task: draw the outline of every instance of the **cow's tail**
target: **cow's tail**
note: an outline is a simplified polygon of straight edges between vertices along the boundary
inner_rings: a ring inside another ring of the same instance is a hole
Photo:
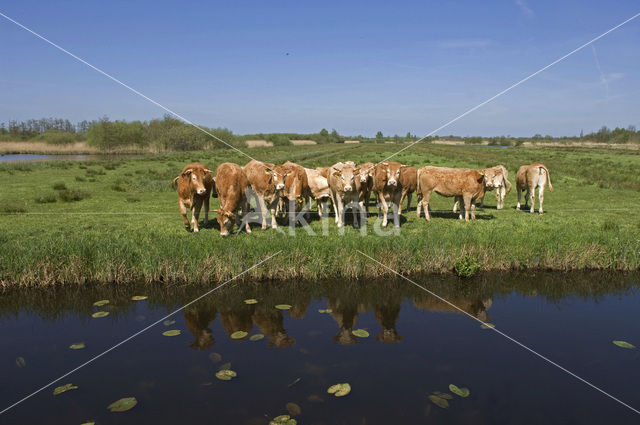
[[[553,191],[553,187],[551,182],[550,175],[549,171],[546,166],[540,166],[540,169],[544,169],[546,171],[547,175],[547,179],[549,186],[549,190],[552,191]]]
[[[421,188],[420,179],[421,170],[420,167],[417,171],[417,175],[416,190],[417,196],[420,196],[421,192]]]
[[[503,175],[505,183],[506,189],[506,191],[505,196],[509,194],[512,188],[512,184],[511,183],[508,179],[508,175],[507,170],[503,168]]]

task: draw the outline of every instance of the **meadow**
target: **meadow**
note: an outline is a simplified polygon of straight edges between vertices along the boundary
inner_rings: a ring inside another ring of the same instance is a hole
[[[467,276],[483,272],[509,270],[637,270],[640,265],[640,220],[637,214],[640,203],[640,152],[636,150],[569,147],[501,147],[418,144],[393,158],[416,167],[427,165],[481,168],[503,163],[508,169],[513,184],[518,166],[539,161],[548,165],[555,191],[545,193],[545,215],[516,211],[516,185],[507,197],[505,210],[496,210],[494,192],[487,193],[484,209],[479,209],[476,222],[462,222],[450,211],[454,200],[433,195],[431,205],[435,215],[430,223],[415,217],[415,195],[410,211],[404,211],[399,232],[382,237],[373,230],[380,224],[371,205],[365,234],[349,225],[339,233],[332,217],[327,224],[313,215],[309,230],[298,226],[292,231],[283,220],[281,230],[253,228],[253,234],[238,233],[226,238],[220,237],[213,211],[209,223],[197,234],[185,232],[177,203],[177,194],[170,183],[186,163],[198,160],[213,169],[226,160],[244,165],[250,159],[228,149],[122,157],[115,159],[0,164],[0,283],[3,287],[93,283],[134,283],[147,282],[207,284],[226,280],[281,249],[281,253],[242,277],[249,280],[301,279],[360,279],[391,276],[390,272],[360,254],[358,249],[404,274],[434,273]],[[398,145],[332,145],[256,148],[248,152],[257,159],[278,163],[291,160],[307,167],[330,165],[341,160],[378,162],[399,149]],[[217,207],[217,199],[212,199],[212,210]]]

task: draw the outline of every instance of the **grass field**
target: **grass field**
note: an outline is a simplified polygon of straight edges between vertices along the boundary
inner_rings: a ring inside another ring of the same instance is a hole
[[[197,234],[184,231],[171,181],[186,163],[197,159],[213,169],[223,160],[245,164],[249,159],[229,150],[162,154],[105,161],[12,163],[0,163],[0,281],[3,286],[96,283],[166,282],[205,283],[224,281],[277,250],[283,252],[246,275],[246,279],[272,279],[365,278],[386,276],[391,273],[359,254],[358,249],[403,273],[451,273],[468,274],[478,271],[524,269],[569,270],[587,269],[636,270],[640,267],[640,219],[637,212],[640,207],[640,152],[636,150],[610,150],[594,148],[558,147],[504,148],[471,146],[417,145],[393,158],[413,166],[432,165],[481,168],[501,163],[507,165],[512,183],[519,165],[541,161],[549,167],[555,192],[546,191],[544,216],[515,211],[516,188],[507,196],[505,209],[497,211],[493,192],[487,194],[484,211],[479,211],[477,222],[465,223],[449,212],[454,200],[433,195],[431,206],[436,212],[431,222],[415,218],[415,197],[398,234],[382,237],[373,232],[377,219],[373,214],[368,220],[366,236],[349,226],[340,235],[332,219],[323,235],[323,223],[315,218],[310,225],[316,236],[299,227],[292,236],[289,229],[261,231],[258,224],[251,235],[242,233],[223,239],[214,225],[215,213],[210,215],[210,223]],[[398,149],[397,145],[321,145],[278,148],[252,149],[249,153],[257,159],[278,163],[291,160],[310,167],[332,164],[340,160],[379,161]],[[217,199],[212,200],[212,209],[217,208]]]

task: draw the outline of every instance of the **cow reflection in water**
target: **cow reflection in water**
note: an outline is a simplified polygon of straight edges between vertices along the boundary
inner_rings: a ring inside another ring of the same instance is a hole
[[[184,310],[184,316],[186,325],[191,334],[194,336],[194,340],[189,346],[197,350],[202,350],[206,349],[215,343],[210,327],[217,315],[217,310],[215,306],[208,307],[202,306],[200,307],[189,307]]]
[[[279,348],[283,348],[294,345],[296,342],[295,338],[289,336],[283,325],[283,315],[282,311],[271,308],[267,308],[257,307],[252,316],[253,321],[260,330],[266,337],[268,346],[274,346]]]
[[[327,300],[327,307],[332,310],[331,315],[337,323],[340,329],[339,333],[332,338],[341,345],[348,345],[357,343],[357,337],[351,333],[356,324],[358,319],[358,304],[351,298],[346,299],[329,297]]]
[[[386,343],[393,343],[401,341],[404,338],[396,332],[396,323],[398,319],[401,307],[399,299],[396,303],[392,301],[374,305],[374,311],[376,319],[382,330],[376,337],[377,340]]]
[[[445,297],[450,303],[456,306],[465,312],[484,322],[491,321],[490,317],[487,313],[487,310],[492,306],[492,299],[488,298],[484,300],[480,299],[472,300],[474,299],[450,298]],[[460,313],[459,310],[444,302],[436,298],[430,296],[424,298],[414,299],[414,305],[416,308],[435,312],[453,312]]]
[[[243,305],[232,310],[227,308],[220,310],[220,321],[225,331],[230,338],[234,332],[241,331],[249,333],[253,326],[252,316],[253,312],[253,306],[249,305]]]

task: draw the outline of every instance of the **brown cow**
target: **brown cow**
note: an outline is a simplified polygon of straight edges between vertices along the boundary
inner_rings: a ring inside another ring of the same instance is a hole
[[[271,213],[271,224],[272,228],[277,228],[276,215],[276,208],[284,187],[284,179],[282,174],[277,172],[274,164],[267,164],[256,160],[252,160],[243,167],[245,173],[257,200],[260,211],[262,222],[262,228],[264,231],[267,227],[266,220],[267,206]]]
[[[499,165],[490,168],[486,168],[482,170],[485,174],[485,191],[490,191],[495,190],[496,193],[497,205],[496,209],[504,209],[504,199],[510,191],[512,187],[511,183],[508,180],[508,172],[503,165]],[[461,197],[456,197],[453,209],[454,214],[456,212],[461,200]],[[484,197],[482,197],[480,201],[480,208],[484,208]]]
[[[553,191],[553,187],[550,179],[550,174],[546,166],[540,163],[536,163],[536,164],[524,165],[520,167],[516,175],[516,184],[518,199],[516,210],[520,210],[521,192],[526,189],[525,202],[525,209],[529,201],[531,202],[530,211],[533,214],[534,210],[535,189],[538,188],[539,204],[539,214],[543,214],[543,203],[545,186],[548,181],[550,191]]]
[[[417,173],[417,196],[422,198],[417,207],[417,216],[420,217],[421,208],[424,208],[425,218],[430,222],[429,204],[431,193],[434,191],[442,196],[449,197],[460,197],[463,201],[463,207],[461,211],[460,218],[462,218],[462,210],[464,210],[464,216],[465,220],[469,221],[469,212],[471,209],[471,216],[475,221],[475,201],[483,196],[485,191],[485,183],[484,172],[480,170],[437,167],[426,166],[419,169]]]
[[[375,164],[371,162],[367,162],[359,165],[358,167],[360,183],[359,192],[360,205],[363,210],[368,213],[369,204],[370,200],[370,196],[373,186],[373,177],[375,168]]]
[[[187,216],[186,207],[190,208],[192,216],[191,222],[193,226],[193,232],[199,232],[198,219],[201,208],[204,202],[205,211],[204,224],[208,224],[208,219],[210,196],[214,189],[214,181],[209,170],[205,165],[195,162],[185,166],[180,175],[173,180],[175,186],[177,186],[179,206],[183,219],[184,225],[187,231],[191,230]]]
[[[240,220],[248,211],[247,191],[249,184],[246,176],[241,166],[233,163],[224,163],[217,167],[215,181],[220,203],[220,208],[216,210],[218,222],[220,225],[220,232],[221,236],[227,236],[232,229],[234,224],[234,220],[240,224]],[[245,229],[247,233],[252,233],[248,222],[245,222]],[[237,213],[239,209],[242,209],[242,213],[239,217]]]
[[[401,198],[399,202],[398,209],[399,216],[402,212],[402,205],[406,196],[407,200],[407,210],[409,210],[413,192],[415,192],[417,188],[417,169],[414,167],[408,166],[401,169],[400,177],[399,181],[401,186]]]
[[[323,214],[327,209],[327,202],[331,197],[331,191],[330,191],[327,178],[321,175],[321,172],[313,169],[305,168],[309,187],[312,196],[316,201],[319,216],[323,218]]]
[[[294,212],[302,209],[304,203],[310,208],[311,194],[306,173],[304,167],[292,162],[288,161],[276,168],[278,170],[282,170],[285,185],[283,195],[289,203],[288,208],[289,212]],[[289,215],[290,220],[295,219],[294,214]]]
[[[386,227],[388,221],[387,217],[388,211],[388,202],[392,203],[399,207],[402,194],[402,188],[400,182],[401,169],[407,167],[398,162],[390,161],[384,161],[375,166],[373,180],[373,191],[375,192],[377,201],[380,203],[380,209],[383,215],[382,227]],[[397,220],[394,226],[399,227],[399,220]]]
[[[338,228],[343,227],[344,217],[344,212],[345,206],[351,204],[352,214],[353,212],[354,227],[358,228],[358,222],[357,218],[359,207],[359,193],[358,189],[359,181],[356,168],[349,164],[339,163],[333,166],[328,181],[331,194],[331,198],[334,206],[335,220]]]

